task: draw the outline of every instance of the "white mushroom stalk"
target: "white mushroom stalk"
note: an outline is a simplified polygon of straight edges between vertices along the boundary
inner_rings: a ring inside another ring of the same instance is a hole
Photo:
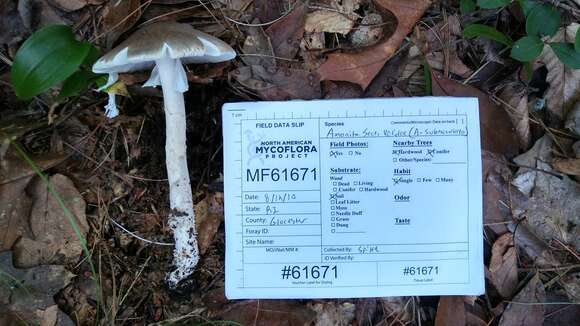
[[[166,130],[166,143],[165,147],[167,172],[170,189],[170,206],[169,227],[173,230],[175,242],[174,257],[175,270],[167,276],[168,283],[173,286],[192,273],[199,260],[199,256],[196,232],[192,193],[187,163],[186,140],[186,119],[183,93],[188,89],[183,87],[183,80],[187,84],[187,78],[179,59],[173,59],[166,57],[156,61],[156,67],[158,71],[164,99]]]
[[[186,117],[183,93],[188,89],[187,76],[181,62],[220,62],[235,58],[235,52],[225,43],[211,36],[195,30],[188,25],[171,22],[163,22],[146,26],[134,34],[107,55],[97,61],[93,67],[94,72],[111,74],[107,85],[115,83],[117,73],[153,68],[150,79],[143,86],[162,85],[166,122],[166,163],[170,192],[170,202],[169,225],[173,232],[175,241],[173,269],[166,277],[168,285],[173,288],[181,281],[192,274],[199,260],[192,193],[187,163],[186,130]],[[113,94],[107,106],[107,115],[111,116],[117,112]]]

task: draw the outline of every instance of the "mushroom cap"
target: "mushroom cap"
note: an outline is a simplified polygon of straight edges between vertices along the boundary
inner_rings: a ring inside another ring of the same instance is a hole
[[[174,59],[179,59],[184,63],[212,63],[226,61],[235,58],[236,52],[226,43],[210,35],[194,29],[189,25],[170,21],[168,22],[160,22],[147,25],[137,31],[116,47],[97,61],[92,67],[94,73],[117,73],[151,69],[155,64],[155,60],[167,57]]]

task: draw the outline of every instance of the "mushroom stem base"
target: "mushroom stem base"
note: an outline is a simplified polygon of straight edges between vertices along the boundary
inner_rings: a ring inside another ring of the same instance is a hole
[[[170,189],[170,204],[171,210],[169,218],[169,227],[173,230],[175,242],[174,257],[174,270],[169,273],[166,279],[170,287],[174,288],[181,281],[192,274],[199,259],[198,247],[196,237],[195,219],[192,194],[188,170],[186,147],[186,120],[183,94],[175,88],[174,68],[175,63],[173,59],[168,58],[155,61],[158,67],[163,92],[166,122],[166,162],[167,172]]]

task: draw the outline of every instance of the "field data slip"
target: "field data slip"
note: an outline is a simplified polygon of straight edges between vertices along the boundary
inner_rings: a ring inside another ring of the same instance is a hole
[[[226,296],[230,299],[255,298],[343,298],[422,295],[477,295],[484,292],[482,221],[482,176],[478,103],[476,98],[423,97],[413,98],[227,103],[223,108],[225,218],[226,234]]]

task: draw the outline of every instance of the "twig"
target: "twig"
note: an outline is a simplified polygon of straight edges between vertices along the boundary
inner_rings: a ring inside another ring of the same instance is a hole
[[[166,246],[172,246],[175,244],[173,243],[166,243],[154,241],[143,238],[139,236],[133,232],[127,229],[113,219],[109,216],[108,215],[109,220],[116,226],[128,234],[144,242],[157,245]]]
[[[149,6],[153,0],[149,0],[144,3],[131,12],[124,18],[119,22],[109,29],[98,35],[89,40],[90,43],[94,43],[95,41],[108,34],[117,28],[122,24],[124,23],[132,16],[143,8]]]
[[[262,23],[258,23],[254,24],[250,23],[245,23],[235,20],[232,18],[224,15],[224,18],[228,21],[234,23],[238,25],[249,27],[261,27],[270,25],[279,21],[289,15],[299,1],[295,1],[291,8],[281,16],[275,19],[268,22]]]

